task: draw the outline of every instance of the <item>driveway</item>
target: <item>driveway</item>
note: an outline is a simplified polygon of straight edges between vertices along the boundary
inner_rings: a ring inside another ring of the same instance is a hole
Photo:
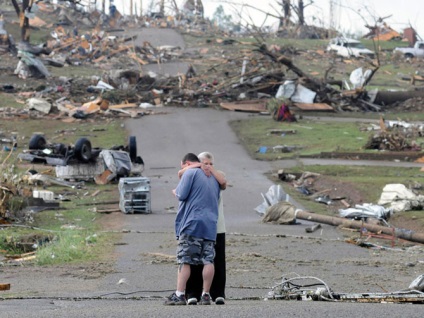
[[[170,192],[178,183],[177,174],[181,157],[188,152],[211,151],[215,156],[216,166],[226,172],[229,186],[223,194],[227,228],[227,283],[228,305],[242,306],[250,306],[249,301],[265,297],[273,284],[280,281],[283,274],[318,277],[338,292],[381,292],[385,290],[394,291],[406,288],[422,269],[423,265],[417,262],[417,255],[409,252],[380,251],[374,252],[345,242],[345,236],[335,227],[323,225],[321,231],[306,233],[305,228],[311,225],[303,220],[296,225],[277,225],[261,223],[260,218],[253,209],[262,202],[261,192],[266,192],[272,184],[265,174],[284,167],[284,162],[272,163],[252,160],[243,148],[229,126],[227,121],[247,118],[249,114],[208,109],[165,108],[166,115],[161,113],[127,121],[126,128],[131,134],[137,136],[137,146],[145,162],[145,176],[151,179],[152,214],[124,215],[123,228],[130,232],[123,236],[122,244],[117,249],[118,258],[116,273],[108,276],[98,288],[102,290],[118,290],[125,293],[137,291],[137,295],[148,299],[165,296],[176,288],[176,267],[173,257],[176,245],[173,228],[177,202]],[[266,302],[258,302],[259,310],[271,313],[275,308]],[[372,305],[376,312],[382,313],[384,305]],[[119,280],[124,278],[127,283],[116,285]],[[157,299],[154,303],[160,307],[162,299]],[[354,307],[344,304],[354,311]],[[411,263],[418,264],[410,268]],[[334,306],[329,302],[328,307]]]

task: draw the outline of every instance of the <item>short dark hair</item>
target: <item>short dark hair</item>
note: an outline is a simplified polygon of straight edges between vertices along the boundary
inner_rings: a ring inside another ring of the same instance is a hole
[[[193,153],[188,153],[183,157],[182,162],[184,165],[187,161],[194,162],[200,162],[199,158]]]

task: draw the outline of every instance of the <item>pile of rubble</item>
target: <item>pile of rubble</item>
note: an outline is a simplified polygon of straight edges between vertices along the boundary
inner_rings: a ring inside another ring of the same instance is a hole
[[[137,37],[140,31],[126,32],[111,32],[123,29],[110,29],[111,27],[132,26],[138,31],[142,27],[172,27],[184,32],[205,33],[215,31],[207,20],[197,17],[193,19],[178,15],[174,17],[146,17],[130,20],[116,12],[111,16],[94,11],[90,13],[67,10],[60,6],[55,9],[47,4],[40,4],[40,12],[59,15],[59,21],[53,25],[45,23],[43,27],[52,29],[49,39],[41,46],[34,47],[25,42],[17,44],[19,62],[14,73],[21,78],[43,78],[45,87],[35,92],[20,92],[19,98],[33,108],[34,101],[28,102],[27,98],[37,98],[68,116],[82,118],[100,114],[104,115],[106,110],[112,110],[116,114],[134,117],[148,113],[145,108],[166,105],[203,107],[220,105],[233,102],[279,98],[289,99],[301,110],[348,111],[380,111],[389,104],[409,99],[408,93],[394,99],[383,92],[370,92],[365,88],[379,68],[379,61],[367,60],[356,62],[360,66],[351,75],[352,88],[341,81],[335,81],[330,77],[331,66],[323,78],[316,78],[296,66],[292,58],[300,56],[305,59],[331,57],[328,52],[302,51],[291,47],[265,46],[260,34],[256,35],[258,41],[246,43],[227,38],[223,32],[215,33],[213,40],[206,41],[214,47],[187,51],[177,46],[167,46],[157,47],[146,41],[141,42]],[[45,65],[56,67],[90,67],[103,70],[103,75],[89,78],[52,77]],[[163,66],[175,61],[184,65],[184,70],[171,74],[161,74],[143,68],[150,65]],[[84,30],[75,27],[69,28],[78,14]],[[16,92],[17,87],[2,87],[6,92]],[[413,97],[424,98],[424,92],[418,90]],[[226,50],[226,46],[241,46],[239,50]],[[363,72],[365,66],[372,68]],[[38,25],[43,25],[39,18]],[[217,33],[224,36],[217,38]]]
[[[417,124],[400,121],[386,121],[381,118],[380,120],[380,124],[376,133],[370,136],[365,146],[365,149],[372,149],[388,151],[412,151],[421,152],[422,148],[420,144],[418,144],[416,140],[424,135],[424,126],[421,124]]]

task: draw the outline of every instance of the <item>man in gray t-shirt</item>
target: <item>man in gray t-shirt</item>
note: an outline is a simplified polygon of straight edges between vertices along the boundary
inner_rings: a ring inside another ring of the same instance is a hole
[[[179,209],[176,217],[175,226],[176,236],[178,240],[177,259],[179,266],[177,278],[177,290],[165,301],[165,305],[186,305],[186,300],[184,295],[187,281],[191,274],[190,265],[198,265],[203,264],[203,292],[200,303],[206,305],[211,303],[209,292],[214,274],[214,266],[213,261],[215,256],[214,245],[216,239],[218,212],[218,201],[220,190],[219,184],[214,176],[205,174],[200,168],[186,170],[174,192],[179,201]],[[182,161],[183,166],[187,160],[195,161],[196,155],[192,154],[187,154]]]

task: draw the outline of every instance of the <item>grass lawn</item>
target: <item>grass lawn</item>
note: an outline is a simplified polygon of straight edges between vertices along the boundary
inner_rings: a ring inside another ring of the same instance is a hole
[[[29,237],[32,241],[35,236],[40,244],[36,252],[36,263],[40,265],[79,262],[89,261],[107,254],[114,248],[111,242],[117,234],[103,233],[100,223],[104,215],[93,210],[94,202],[100,205],[113,199],[119,202],[117,184],[97,185],[93,183],[86,183],[82,189],[74,189],[55,186],[50,186],[46,189],[54,192],[55,196],[61,196],[68,200],[60,201],[60,210],[42,211],[28,216],[27,227],[14,226],[1,228],[0,235],[0,250],[6,251],[10,254],[19,254],[27,251],[22,241]],[[10,180],[16,180],[16,186],[25,192],[32,188],[42,190],[44,185],[26,186],[19,186],[19,180],[25,175],[25,171],[33,169],[41,173],[54,176],[54,169],[50,166],[37,165],[18,161],[17,154],[28,148],[28,141],[34,132],[44,133],[49,143],[62,143],[66,145],[73,144],[81,137],[86,137],[91,141],[92,147],[107,148],[127,144],[127,135],[120,119],[94,121],[88,120],[82,120],[75,123],[67,123],[60,120],[42,119],[34,120],[30,119],[20,120],[2,121],[2,130],[5,135],[13,131],[18,131],[18,148],[10,155],[6,152],[2,152],[0,156],[4,167],[1,183],[10,187]],[[24,203],[22,196],[17,196],[8,202],[8,209],[14,212],[18,212]],[[100,190],[96,196],[91,195]]]
[[[363,149],[370,135],[376,133],[366,129],[371,124],[355,121],[344,123],[324,120],[316,121],[309,119],[300,121],[296,123],[283,123],[274,121],[270,116],[253,116],[246,120],[232,121],[231,126],[250,155],[257,160],[268,160],[297,159],[304,155],[318,154],[322,152],[353,152],[374,153],[379,151]],[[330,183],[329,187],[343,187],[347,185],[355,189],[362,201],[354,204],[372,203],[377,204],[385,185],[395,183],[403,184],[408,188],[415,187],[422,184],[424,173],[418,168],[359,166],[349,166],[327,165],[305,166],[298,160],[298,165],[291,169],[283,169],[287,173],[295,173],[312,172],[324,176]],[[293,198],[304,206],[307,210],[326,215],[335,215],[336,211],[330,207],[317,202],[298,191],[289,183],[281,181],[274,175],[269,175],[270,179],[277,184],[281,184],[287,193]],[[420,232],[424,231],[424,216],[421,211],[399,213],[403,222],[412,222]],[[284,152],[280,150],[274,151],[273,147],[285,144],[288,148],[293,147],[292,151]],[[416,136],[415,140],[420,144],[424,144],[423,137]],[[283,130],[296,133],[280,133],[274,134],[270,132]],[[267,151],[263,153],[258,150],[262,147],[267,147]],[[395,118],[406,114],[393,114]],[[422,190],[418,190],[421,195]]]

